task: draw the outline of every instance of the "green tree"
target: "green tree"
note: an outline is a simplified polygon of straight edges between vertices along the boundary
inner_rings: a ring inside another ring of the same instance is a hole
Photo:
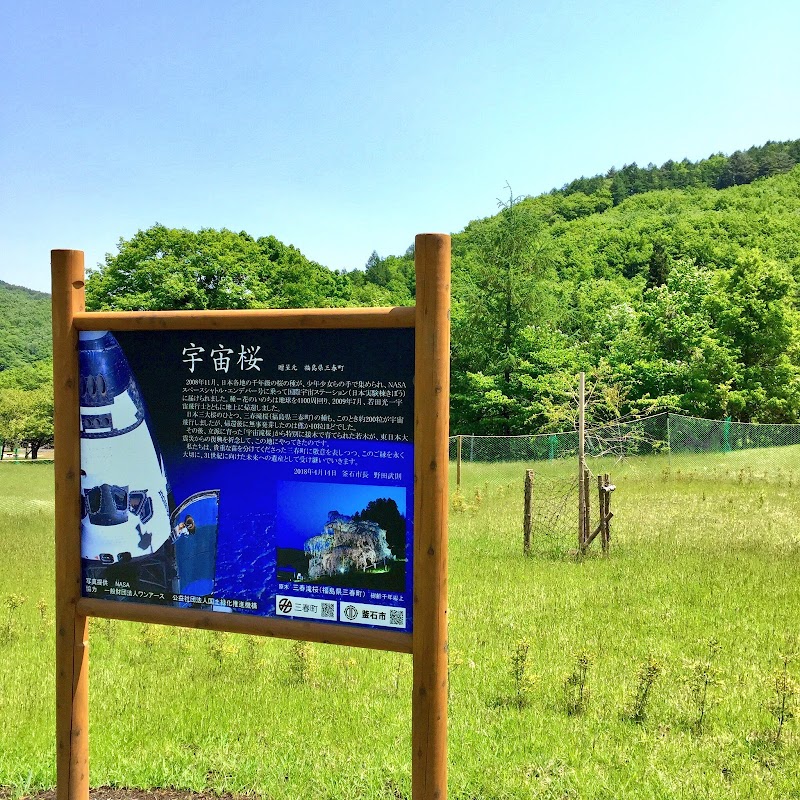
[[[8,447],[24,446],[27,455],[37,459],[39,449],[52,441],[53,433],[53,402],[52,361],[43,361],[0,372],[0,440],[4,449]]]
[[[107,255],[104,264],[89,275],[86,286],[87,307],[91,309],[124,310],[188,309],[220,309],[327,306],[346,305],[349,299],[349,283],[345,277],[306,259],[295,247],[285,245],[272,236],[255,239],[244,232],[234,233],[228,230],[204,229],[198,232],[181,229],[173,229],[157,224],[127,240],[120,240],[117,255]]]
[[[28,391],[18,388],[0,388],[0,436],[4,447],[23,445],[26,450],[26,455],[36,460],[40,448],[53,440],[53,404],[52,385]]]
[[[741,151],[736,151],[730,156],[725,167],[721,173],[717,184],[718,188],[722,188],[751,183],[758,175],[758,166],[749,154]]]
[[[531,204],[514,197],[509,187],[509,202],[499,201],[500,212],[496,217],[471,231],[467,251],[457,268],[456,283],[459,295],[453,314],[453,363],[454,407],[456,416],[480,425],[485,432],[511,433],[526,415],[521,409],[529,398],[522,390],[517,373],[523,357],[523,333],[542,313],[540,283],[547,275],[550,264],[550,242],[544,226]]]
[[[797,364],[797,335],[800,330],[798,312],[790,299],[796,295],[797,286],[793,275],[785,266],[764,257],[760,250],[744,250],[732,268],[722,275],[722,291],[715,300],[716,323],[719,332],[736,351],[740,372],[734,387],[731,411],[753,421],[776,422],[795,422],[800,412],[800,368]]]

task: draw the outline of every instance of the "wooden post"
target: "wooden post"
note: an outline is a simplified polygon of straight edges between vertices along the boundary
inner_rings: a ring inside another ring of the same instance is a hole
[[[534,480],[534,470],[526,470],[525,476],[524,487],[524,537],[523,546],[524,554],[528,555],[530,550],[532,519],[532,496]]]
[[[579,384],[578,407],[579,412],[578,443],[578,551],[581,555],[585,548],[588,531],[585,524],[585,508],[588,498],[585,494],[584,489],[585,449],[585,372],[580,372],[579,377]]]
[[[672,444],[669,412],[666,412],[666,432],[667,444],[668,466],[671,470],[672,460],[671,462],[672,448]]]
[[[584,549],[587,549],[589,544],[589,538],[591,534],[590,491],[590,474],[588,469],[584,469],[583,487],[584,499],[584,521],[583,525],[584,537]]]
[[[601,507],[601,511],[604,527],[601,542],[603,552],[607,555],[609,551],[610,535],[610,522],[611,518],[610,507],[610,499],[611,493],[608,488],[610,485],[610,477],[607,473],[603,475],[603,485],[604,489],[603,494],[603,503]]]
[[[457,488],[461,489],[460,488],[461,484],[461,476],[462,454],[463,435],[459,435],[457,438]]]
[[[76,611],[81,595],[80,525],[80,465],[79,386],[77,340],[74,316],[84,310],[84,253],[72,250],[52,250],[51,255],[54,385],[54,422],[56,633],[56,732],[57,800],[87,800],[89,791],[88,756],[88,631],[87,618]]]
[[[447,800],[447,705],[448,657],[447,609],[448,559],[447,552],[449,393],[450,236],[443,234],[419,234],[415,240],[416,300],[415,468],[413,667],[412,725],[412,800]]]
[[[607,493],[604,489],[607,482],[604,483],[604,476],[597,475],[598,494],[599,523],[598,528],[603,552],[606,552],[606,545],[605,528],[606,522],[605,518]],[[607,480],[607,474],[605,477]]]

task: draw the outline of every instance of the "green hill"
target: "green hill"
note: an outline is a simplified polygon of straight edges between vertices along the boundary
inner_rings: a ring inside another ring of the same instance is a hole
[[[50,295],[0,281],[0,371],[33,363],[50,358],[52,354],[51,319],[51,304]]]

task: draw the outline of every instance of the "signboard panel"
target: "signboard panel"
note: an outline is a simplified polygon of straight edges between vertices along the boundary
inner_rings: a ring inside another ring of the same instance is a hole
[[[412,631],[414,443],[414,330],[410,328],[371,329],[211,330],[84,332],[79,333],[81,473],[81,537],[82,593],[86,597],[406,631]]]

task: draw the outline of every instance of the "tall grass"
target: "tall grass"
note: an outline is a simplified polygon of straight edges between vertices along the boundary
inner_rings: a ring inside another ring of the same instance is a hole
[[[525,559],[522,555],[522,481],[526,464],[464,465],[462,502],[450,517],[450,795],[455,798],[774,798],[800,795],[800,738],[791,719],[776,740],[769,682],[800,624],[800,549],[797,448],[774,450],[769,475],[754,468],[745,454],[642,459],[626,465],[600,465],[616,482],[610,558],[592,555],[579,562],[569,555],[570,542]],[[91,620],[91,778],[93,785],[170,786],[199,790],[253,792],[267,798],[396,798],[410,796],[410,657],[310,644],[301,653],[293,643],[110,621]],[[0,615],[14,613],[15,630],[0,650],[0,783],[20,792],[54,784],[53,636],[36,603],[52,608],[52,469],[2,464],[0,471],[0,536],[9,559],[0,574]],[[582,653],[592,654],[586,687],[590,701],[582,714],[568,714],[563,687]],[[642,666],[655,659],[661,670],[648,695],[646,716],[633,722],[630,711]],[[711,638],[718,643],[700,731],[692,679],[708,657]],[[518,702],[519,642],[529,643],[525,659],[525,702]],[[572,465],[553,463],[536,468],[571,473]],[[11,612],[5,601],[11,594],[28,598]]]

